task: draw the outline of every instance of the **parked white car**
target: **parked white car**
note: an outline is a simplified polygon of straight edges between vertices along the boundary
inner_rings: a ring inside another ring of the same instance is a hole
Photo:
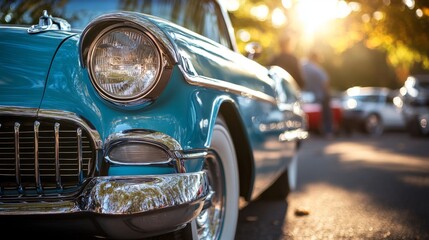
[[[345,90],[342,102],[343,106],[343,129],[349,133],[353,130],[356,130],[375,136],[381,135],[385,130],[401,129],[401,130],[405,128],[405,121],[400,109],[401,100],[396,91],[382,87],[353,87]]]

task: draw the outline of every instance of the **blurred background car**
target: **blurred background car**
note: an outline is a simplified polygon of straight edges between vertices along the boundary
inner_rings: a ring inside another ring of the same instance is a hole
[[[303,104],[302,108],[306,114],[307,120],[307,130],[311,132],[319,134],[322,133],[321,117],[322,115],[321,108],[321,104],[317,103],[315,98],[314,93],[307,91],[302,91],[301,96]],[[334,94],[331,100],[331,104],[333,124],[333,130],[334,134],[339,134],[341,130],[342,120],[342,110],[341,99],[335,96]]]
[[[403,86],[400,90],[400,94],[402,102],[402,113],[405,119],[406,123],[407,130],[411,136],[429,136],[429,128],[428,124],[429,118],[429,74],[424,75],[423,74],[419,75],[410,75],[405,82]]]
[[[344,93],[342,101],[343,107],[343,118],[342,127],[345,132],[349,134],[355,130],[374,136],[379,136],[386,130],[403,130],[405,127],[405,121],[401,112],[401,100],[397,91],[382,87],[353,87],[346,90]]]

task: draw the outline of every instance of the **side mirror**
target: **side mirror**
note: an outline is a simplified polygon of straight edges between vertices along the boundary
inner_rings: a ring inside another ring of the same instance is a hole
[[[246,43],[245,49],[246,57],[253,60],[254,59],[258,58],[262,52],[262,45],[257,42],[251,42],[247,44]]]

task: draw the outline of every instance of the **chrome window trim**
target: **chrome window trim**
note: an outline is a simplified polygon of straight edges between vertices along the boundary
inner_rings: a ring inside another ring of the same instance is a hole
[[[221,20],[228,32],[229,39],[231,50],[235,51],[233,52],[238,52],[237,42],[235,38],[235,34],[234,29],[231,22],[229,15],[225,7],[225,6],[222,5],[219,0],[216,0],[212,1],[216,4],[217,4],[219,10],[222,16]]]

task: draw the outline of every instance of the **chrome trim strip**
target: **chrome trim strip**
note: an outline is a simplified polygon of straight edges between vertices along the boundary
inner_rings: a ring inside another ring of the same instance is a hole
[[[176,155],[178,158],[187,159],[185,160],[198,159],[205,158],[209,156],[209,150],[205,149],[193,149],[195,150],[180,151],[176,151]]]
[[[14,107],[16,106],[1,106],[0,104],[0,112],[1,114],[18,116],[22,116],[33,117],[37,116],[38,109],[36,108]]]
[[[180,69],[184,76],[186,81],[190,84],[205,87],[211,88],[223,91],[228,92],[252,99],[253,98],[273,104],[277,104],[277,100],[274,97],[259,91],[254,90],[246,87],[235,84],[221,80],[210,78],[204,76],[200,76],[195,72],[188,72],[184,69],[182,65],[179,65],[179,69]],[[188,60],[186,64],[191,64]]]
[[[59,152],[59,135],[60,125],[59,123],[55,123],[54,127],[55,143],[54,151],[55,153],[55,176],[56,184],[57,188],[61,189],[62,188],[60,172]]]
[[[279,139],[281,142],[285,142],[285,141],[289,142],[290,141],[303,140],[307,138],[308,138],[309,134],[308,131],[307,131],[300,129],[296,129],[294,130],[286,131],[282,133],[279,135]]]
[[[129,140],[144,140],[148,142],[151,142],[159,144],[169,150],[182,150],[182,148],[178,141],[171,137],[163,133],[142,129],[137,129],[130,131],[126,131],[109,135],[105,142],[106,146],[114,142],[124,140],[124,139]]]
[[[21,173],[20,164],[20,160],[19,137],[19,132],[20,124],[17,122],[16,121],[14,126],[15,148],[15,169],[16,181],[18,188],[18,190],[21,194],[23,190],[23,189],[21,181]]]
[[[40,175],[39,156],[39,132],[40,122],[36,121],[34,123],[34,160],[35,170],[34,168],[35,174],[35,181],[37,193],[41,194],[43,191]]]
[[[82,167],[83,163],[82,152],[82,132],[81,128],[79,128],[76,130],[77,144],[78,164],[78,169],[79,183],[82,183],[83,181],[83,172]],[[88,176],[89,174],[90,169],[88,166]]]
[[[146,213],[150,214],[154,211],[171,208],[198,201],[203,202],[209,193],[208,179],[204,171],[192,173],[183,173],[163,175],[134,176],[124,177],[97,177],[90,180],[80,195],[73,199],[56,202],[35,202],[28,204],[25,202],[3,202],[0,206],[0,215],[41,215],[67,213],[94,213],[106,215],[126,215]]]
[[[223,22],[225,25],[229,34],[229,41],[234,52],[238,52],[237,41],[236,41],[234,28],[231,21],[230,16],[227,10],[223,4],[221,4],[219,0],[215,0],[217,1],[214,1],[218,6],[222,15]]]

